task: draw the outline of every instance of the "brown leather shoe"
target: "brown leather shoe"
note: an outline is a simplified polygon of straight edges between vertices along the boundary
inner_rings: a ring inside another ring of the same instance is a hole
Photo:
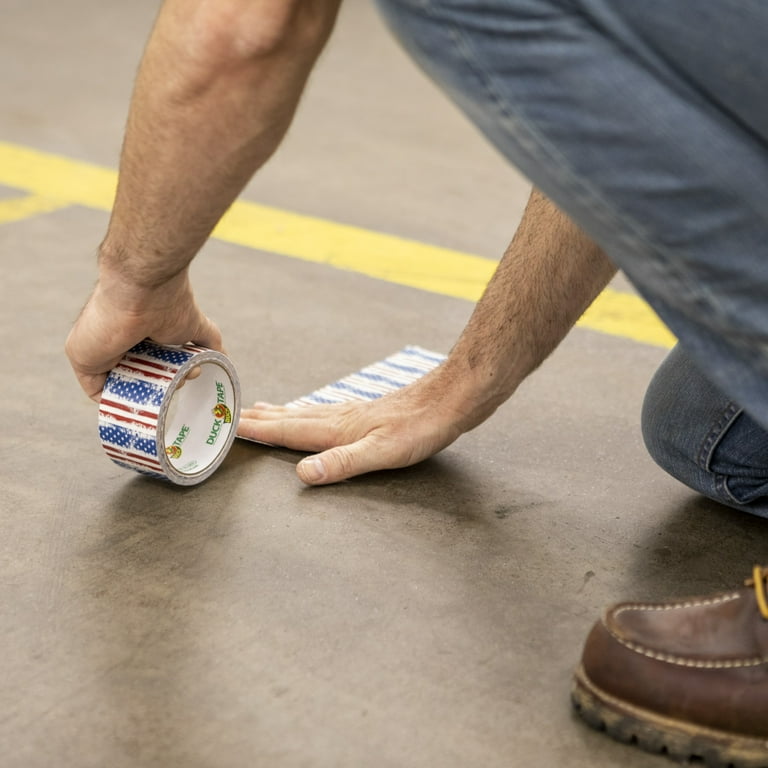
[[[591,726],[604,730],[616,739],[678,758],[699,758],[712,768],[768,768],[768,568],[756,568],[752,578],[736,591],[687,600],[652,604],[626,603],[612,607],[593,628],[585,644],[581,665],[575,674],[572,696],[574,707]]]

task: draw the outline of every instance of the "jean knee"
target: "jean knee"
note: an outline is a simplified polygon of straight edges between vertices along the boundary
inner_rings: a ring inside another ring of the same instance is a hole
[[[664,458],[667,452],[663,427],[664,420],[661,415],[660,408],[665,407],[665,397],[659,397],[654,376],[651,381],[644,397],[641,413],[641,433],[646,449],[655,462],[664,468]]]
[[[642,435],[649,454],[662,469],[689,487],[712,498],[720,498],[718,487],[719,477],[712,471],[711,462],[718,443],[740,411],[739,407],[722,394],[699,370],[678,346],[665,359],[650,382],[643,404],[641,418]]]
[[[657,464],[674,476],[679,476],[681,465],[697,464],[699,436],[692,433],[698,430],[697,420],[685,405],[691,401],[686,394],[687,381],[690,377],[690,363],[677,346],[661,364],[650,382],[644,398],[641,415],[641,427],[643,439],[648,452]]]
[[[652,458],[665,471],[692,489],[723,504],[762,516],[768,516],[768,433],[743,412],[740,406],[721,393],[698,369],[678,347],[671,352],[659,368],[650,383],[643,404],[641,420],[643,439]]]

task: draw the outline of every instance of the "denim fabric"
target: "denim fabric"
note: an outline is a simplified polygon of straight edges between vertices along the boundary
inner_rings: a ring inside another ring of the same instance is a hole
[[[652,379],[643,404],[642,427],[645,443],[651,455],[660,466],[679,480],[708,497],[732,507],[768,518],[768,433],[734,402],[723,394],[704,376],[678,345],[667,357]]]
[[[768,2],[759,0],[378,0],[383,14],[404,46],[509,160],[600,244],[673,330],[692,359],[727,398],[742,405],[757,422],[768,429],[768,99],[764,93],[768,79]],[[745,418],[737,417],[729,433]]]

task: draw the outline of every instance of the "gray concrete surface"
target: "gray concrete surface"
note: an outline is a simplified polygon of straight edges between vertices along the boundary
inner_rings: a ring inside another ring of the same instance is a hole
[[[0,764],[3,768],[244,767],[285,768],[538,766],[660,768],[668,761],[619,745],[584,727],[569,711],[569,678],[587,630],[604,605],[620,598],[706,592],[740,581],[754,561],[767,561],[766,524],[700,499],[660,473],[645,454],[637,430],[641,393],[665,351],[579,329],[490,421],[423,465],[322,489],[304,489],[293,474],[298,453],[238,442],[220,471],[203,486],[185,490],[136,477],[106,461],[97,442],[94,406],[79,393],[62,354],[62,341],[94,278],[93,254],[106,226],[107,214],[75,207],[0,226],[2,281],[0,497]],[[486,255],[497,256],[517,223],[528,188],[402,56],[364,0],[348,0],[330,48],[313,78],[294,128],[277,156],[245,192],[247,199]],[[411,343],[446,352],[471,312],[469,303],[212,241],[194,267],[199,299],[222,326],[247,399],[289,400]],[[5,0],[0,36],[0,140],[115,167],[132,76],[157,3]]]

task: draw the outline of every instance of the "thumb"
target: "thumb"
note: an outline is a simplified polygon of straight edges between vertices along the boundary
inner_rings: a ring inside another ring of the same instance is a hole
[[[376,450],[372,440],[365,438],[349,445],[335,447],[302,460],[297,466],[296,470],[300,479],[308,485],[324,485],[338,482],[368,472],[380,469],[384,466],[380,455]]]
[[[90,399],[98,403],[100,402],[103,388],[107,378],[106,374],[99,374],[95,375],[87,374],[77,374],[78,381],[83,389]]]
[[[193,343],[211,349],[219,351],[223,351],[223,341],[221,332],[216,323],[203,314],[193,339]]]

